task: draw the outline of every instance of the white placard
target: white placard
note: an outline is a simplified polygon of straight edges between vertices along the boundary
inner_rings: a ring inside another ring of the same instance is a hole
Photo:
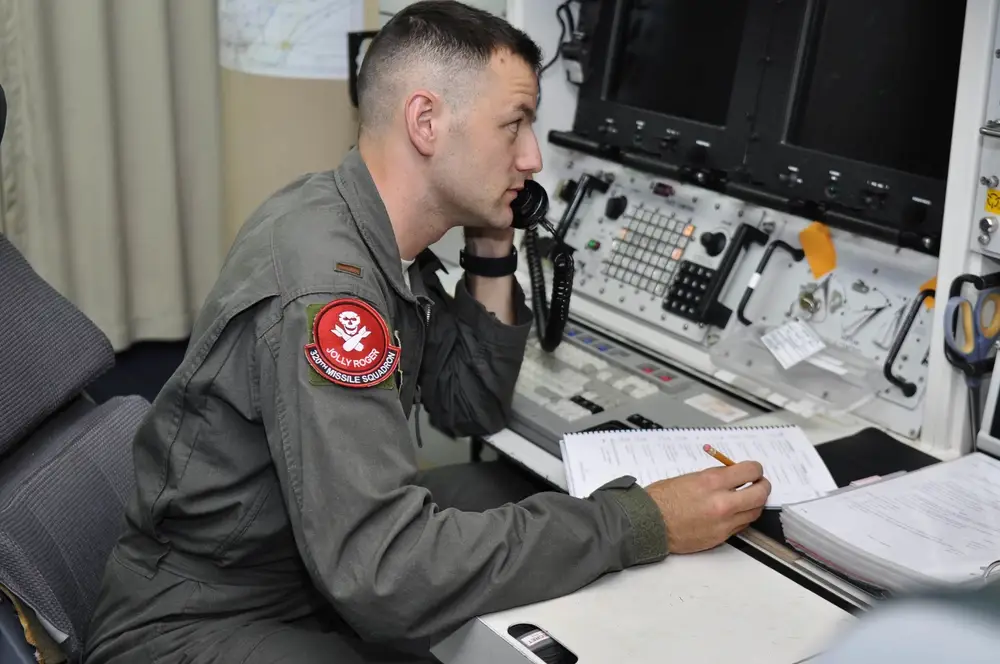
[[[749,413],[734,406],[714,396],[707,393],[702,393],[693,397],[686,399],[684,403],[727,424],[749,416]]]
[[[792,321],[762,336],[761,341],[766,346],[785,370],[806,359],[823,349],[827,346],[812,328],[802,321]]]

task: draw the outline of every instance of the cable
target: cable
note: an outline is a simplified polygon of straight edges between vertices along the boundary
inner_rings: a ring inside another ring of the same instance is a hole
[[[553,352],[560,344],[569,316],[569,311],[575,267],[575,263],[567,245],[557,240],[552,252],[553,276],[552,306],[550,311],[547,299],[545,280],[538,243],[538,236],[536,226],[525,231],[525,247],[529,270],[532,294],[532,308],[535,320],[535,330],[542,348],[547,352]]]
[[[555,15],[561,27],[560,35],[553,55],[551,59],[541,67],[538,73],[539,83],[539,87],[537,104],[541,103],[542,94],[540,80],[545,71],[552,67],[562,54],[562,47],[566,42],[567,31],[572,40],[575,30],[575,21],[569,7],[570,3],[577,0],[567,0],[556,7]],[[569,72],[566,72],[566,77],[569,82],[578,85],[570,79]],[[566,17],[564,20],[563,13]]]
[[[561,54],[561,48],[565,41],[567,31],[572,36],[575,31],[575,22],[569,6],[573,0],[567,0],[556,7],[555,15],[561,27],[560,36],[556,46],[555,51],[551,59],[539,70],[539,77],[553,65],[559,58]],[[564,22],[563,13],[567,16]]]
[[[532,294],[532,308],[535,320],[535,330],[541,346],[547,352],[553,352],[561,342],[568,318],[575,270],[575,262],[572,248],[565,243],[564,239],[585,197],[594,189],[606,191],[609,184],[600,178],[585,172],[578,182],[571,201],[564,211],[552,237],[552,247],[549,254],[552,265],[553,279],[551,309],[547,300],[545,277],[542,265],[537,228],[534,224],[525,230],[524,245],[528,263]]]

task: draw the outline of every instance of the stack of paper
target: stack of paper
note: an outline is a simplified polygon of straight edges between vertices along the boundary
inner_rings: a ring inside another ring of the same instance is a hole
[[[787,542],[809,557],[851,578],[885,590],[896,591],[941,585],[978,584],[989,565],[1000,558],[1000,462],[979,452],[890,479],[845,490],[827,497],[784,508],[780,517]]]
[[[767,507],[778,508],[791,503],[813,499],[836,489],[836,484],[814,447],[801,429],[795,426],[735,427],[587,432],[566,434],[561,442],[561,449],[570,495],[584,498],[606,483],[624,475],[632,475],[642,485],[713,467],[721,467],[721,463],[704,451],[704,445],[709,444],[734,461],[755,460],[761,464],[772,488]]]

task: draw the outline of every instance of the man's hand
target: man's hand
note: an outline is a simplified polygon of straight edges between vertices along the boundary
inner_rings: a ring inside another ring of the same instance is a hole
[[[771,490],[770,482],[763,475],[763,469],[758,462],[741,462],[729,467],[713,468],[653,483],[645,489],[658,506],[666,524],[669,551],[673,553],[691,553],[715,547],[759,518]],[[753,485],[736,490],[748,483]]]

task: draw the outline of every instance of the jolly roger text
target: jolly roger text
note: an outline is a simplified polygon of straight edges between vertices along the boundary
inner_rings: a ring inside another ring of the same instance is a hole
[[[372,349],[365,357],[358,359],[353,359],[341,353],[335,348],[325,348],[326,355],[335,363],[347,369],[363,369],[369,367],[376,361],[380,354],[379,349]]]

